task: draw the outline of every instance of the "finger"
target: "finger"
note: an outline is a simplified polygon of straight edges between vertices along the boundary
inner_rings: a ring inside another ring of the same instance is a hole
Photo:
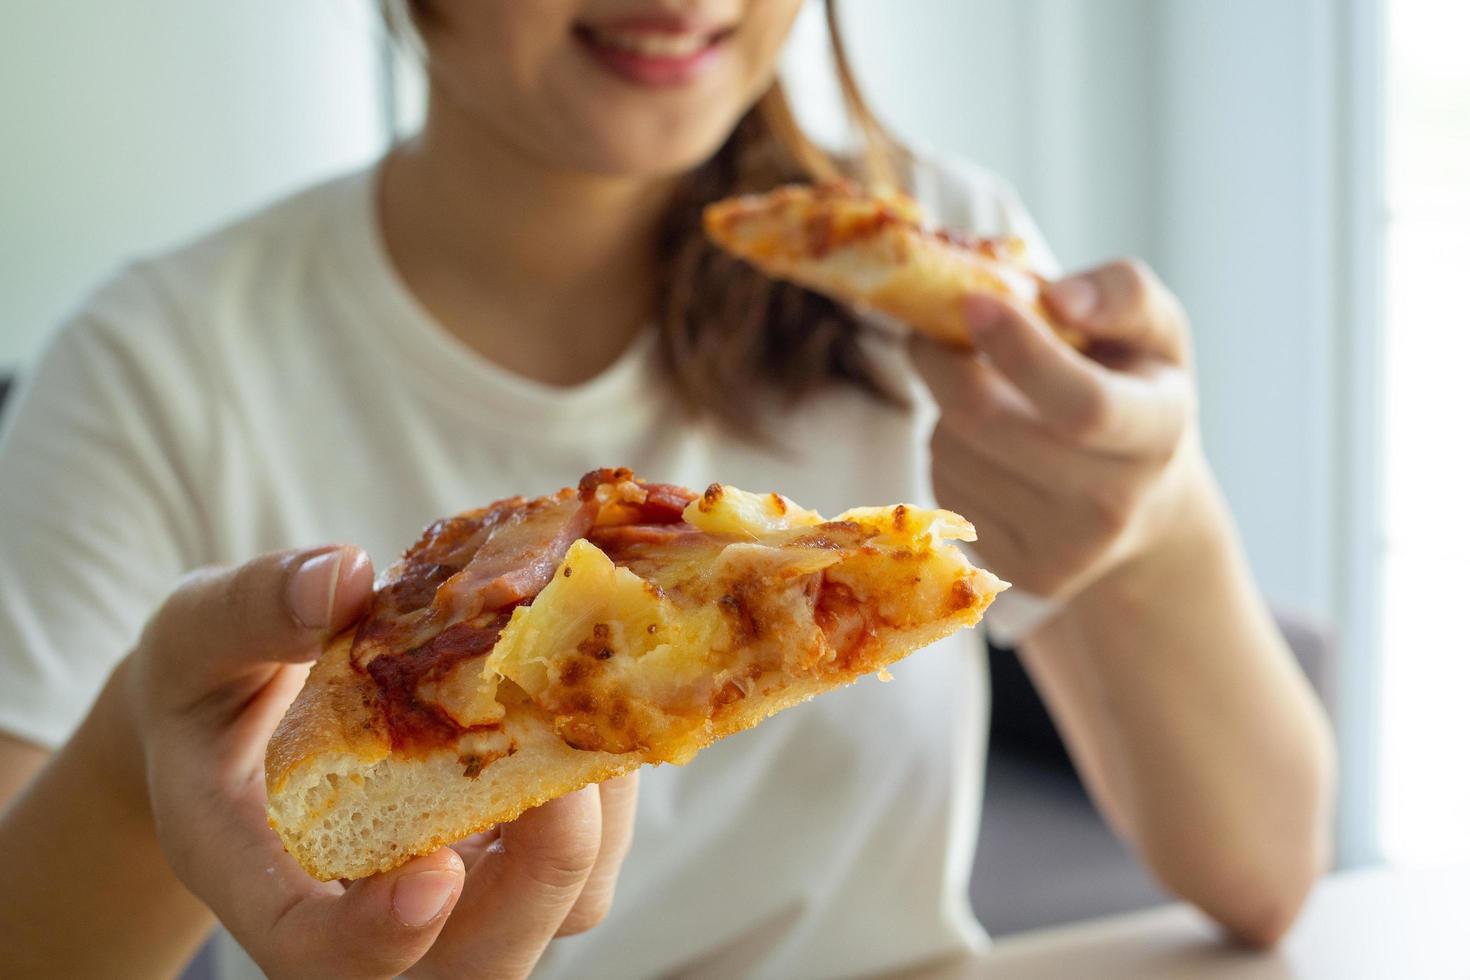
[[[973,294],[966,299],[965,311],[975,345],[1048,421],[1070,432],[1096,429],[1107,409],[1104,371],[1061,340],[1056,333],[1035,316],[985,294]]]
[[[1041,421],[1050,429],[1080,447],[1126,454],[1159,454],[1171,452],[1186,425],[1191,407],[1189,381],[1181,368],[1157,362],[1132,374],[1109,370],[1072,349],[1035,316],[978,293],[966,302],[977,347],[1036,409]]]
[[[976,541],[970,546],[980,558],[983,565],[998,574],[1005,575],[999,569],[1016,569],[1026,553],[1026,546],[1018,531],[1005,517],[989,509],[983,510],[972,508],[969,514],[959,511],[976,529]],[[974,492],[974,487],[950,474],[937,470],[933,476],[936,495],[941,505],[947,506],[946,501],[962,501]]]
[[[638,789],[638,776],[636,772],[604,782],[599,787],[601,814],[601,842],[596,861],[578,898],[558,930],[558,937],[584,932],[603,921],[611,907],[619,874],[633,837]]]
[[[343,886],[315,880],[286,852],[265,819],[264,775],[258,763],[248,783],[215,782],[198,752],[165,759],[173,777],[154,781],[155,816],[170,864],[180,880],[200,897],[270,976],[393,976],[417,961],[434,942],[463,886],[465,869],[457,854],[446,849],[415,859],[394,870]]]
[[[463,887],[465,870],[457,854],[446,848],[411,861],[390,872],[355,881],[345,888],[308,879],[276,845],[274,850],[279,859],[274,881],[260,882],[260,868],[241,868],[229,884],[230,896],[205,897],[213,909],[226,909],[221,921],[270,976],[332,976],[381,978],[400,974],[420,960],[437,939]],[[264,889],[251,888],[251,884],[275,885]]]
[[[987,444],[984,430],[976,433],[968,427],[941,420],[930,441],[935,474],[944,473],[954,486],[972,488],[957,501],[973,509],[978,503],[989,509],[1001,509],[1022,519],[1030,517],[1043,521],[1055,509],[1059,491],[1057,485],[1030,467],[1016,465],[1016,460],[1001,453],[992,458],[988,455],[995,448]],[[998,484],[994,494],[978,499],[975,487],[981,484]],[[945,503],[947,507],[968,517],[968,511]],[[977,448],[977,443],[983,445],[983,451]]]
[[[497,825],[486,831],[472,835],[450,845],[461,857],[465,864],[467,870],[472,870],[479,861],[487,852],[489,848],[499,837],[499,826]]]
[[[1084,495],[1101,483],[1132,478],[1143,462],[1135,455],[1123,456],[1081,449],[1067,443],[1025,414],[1000,409],[983,416],[943,415],[932,439],[937,469],[950,459],[974,458],[978,466],[1003,471],[1031,489],[1039,500],[1054,501]]]
[[[595,785],[544,804],[501,827],[501,835],[470,874],[455,913],[419,969],[432,976],[489,978],[520,977],[528,974],[575,904],[596,864],[602,835],[599,791]]]
[[[915,335],[909,341],[911,361],[933,396],[944,417],[961,417],[978,421],[1007,410],[1023,413],[1029,410],[1029,406],[1011,383],[993,366],[984,360],[956,350],[953,346]]]
[[[1187,322],[1181,305],[1146,264],[1128,260],[1116,262],[1048,284],[1043,291],[1043,303],[1064,323],[1078,328],[1091,338],[1125,346],[1133,350],[1161,357],[1173,363],[1183,363],[1187,342]]]
[[[1093,479],[1096,465],[1104,462],[1115,467],[1118,461],[1107,455],[1083,451],[1048,430],[995,366],[973,357],[957,356],[952,348],[925,341],[915,346],[913,361],[942,409],[933,447],[937,466],[948,454],[960,459],[972,455],[1010,472],[1040,492],[1054,495],[1074,483]]]
[[[350,546],[266,554],[233,569],[208,568],[188,576],[145,628],[143,642],[161,667],[163,678],[204,692],[274,662],[299,662],[316,658],[324,639],[362,614],[372,593],[372,568],[366,553]]]

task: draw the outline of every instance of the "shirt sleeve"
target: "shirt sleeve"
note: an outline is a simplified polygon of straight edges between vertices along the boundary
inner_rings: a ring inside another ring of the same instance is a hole
[[[80,314],[59,330],[8,406],[0,447],[0,660],[0,730],[50,748],[62,742],[83,717],[108,674],[132,646],[144,621],[199,554],[198,513],[186,478],[206,409],[189,396],[199,388],[186,364],[189,357],[162,298],[141,268],[125,273],[97,293]]]

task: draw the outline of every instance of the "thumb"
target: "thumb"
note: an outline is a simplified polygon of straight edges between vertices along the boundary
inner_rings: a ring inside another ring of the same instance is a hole
[[[329,546],[320,548],[277,552],[259,557],[234,568],[204,568],[186,577],[145,628],[141,646],[173,685],[184,684],[196,693],[248,677],[267,664],[314,660],[327,638],[362,615],[372,594],[372,566],[365,552],[353,546]]]
[[[464,884],[464,867],[458,855],[447,848],[415,859],[391,871],[349,883],[347,887],[311,880],[282,853],[278,842],[262,826],[259,845],[227,856],[222,871],[197,888],[208,904],[219,913],[223,924],[270,976],[383,978],[398,975],[418,961],[439,936]]]

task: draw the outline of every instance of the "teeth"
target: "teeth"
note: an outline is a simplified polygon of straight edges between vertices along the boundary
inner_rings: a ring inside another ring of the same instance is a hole
[[[594,41],[600,45],[648,57],[663,58],[676,58],[692,56],[705,48],[709,42],[708,38],[699,35],[656,32],[618,32],[593,29],[591,33]]]

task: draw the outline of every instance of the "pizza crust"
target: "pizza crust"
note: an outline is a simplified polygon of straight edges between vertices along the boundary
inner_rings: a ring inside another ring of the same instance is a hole
[[[337,732],[327,731],[293,709],[280,725],[293,748],[274,754],[274,766],[268,762],[269,821],[297,863],[319,880],[354,879],[389,870],[407,860],[511,820],[545,802],[659,761],[640,751],[621,754],[576,750],[568,747],[528,705],[508,711],[507,729],[517,741],[517,752],[488,764],[475,778],[467,778],[458,751],[438,750],[419,757],[392,757],[385,752],[359,751]],[[834,683],[828,678],[804,678],[764,697],[742,701],[716,719],[690,743],[691,754],[721,738],[752,728],[772,715],[859,679],[857,674]],[[945,621],[891,635],[877,659],[889,665],[968,624]],[[349,642],[338,637],[316,667],[347,661]]]
[[[298,700],[283,719],[267,756],[268,819],[291,855],[312,875],[322,880],[353,879],[388,870],[419,854],[424,854],[510,819],[539,804],[639,767],[643,761],[633,756],[571,750],[522,696],[506,707],[505,729],[517,750],[490,762],[471,778],[459,746],[401,755],[392,755],[386,734],[357,736],[346,719],[342,725],[321,722],[322,700],[307,693],[327,689],[327,701],[338,706],[361,703],[378,696],[369,679],[350,668],[351,630],[330,642]],[[382,730],[381,716],[370,711],[352,710],[350,719]]]

